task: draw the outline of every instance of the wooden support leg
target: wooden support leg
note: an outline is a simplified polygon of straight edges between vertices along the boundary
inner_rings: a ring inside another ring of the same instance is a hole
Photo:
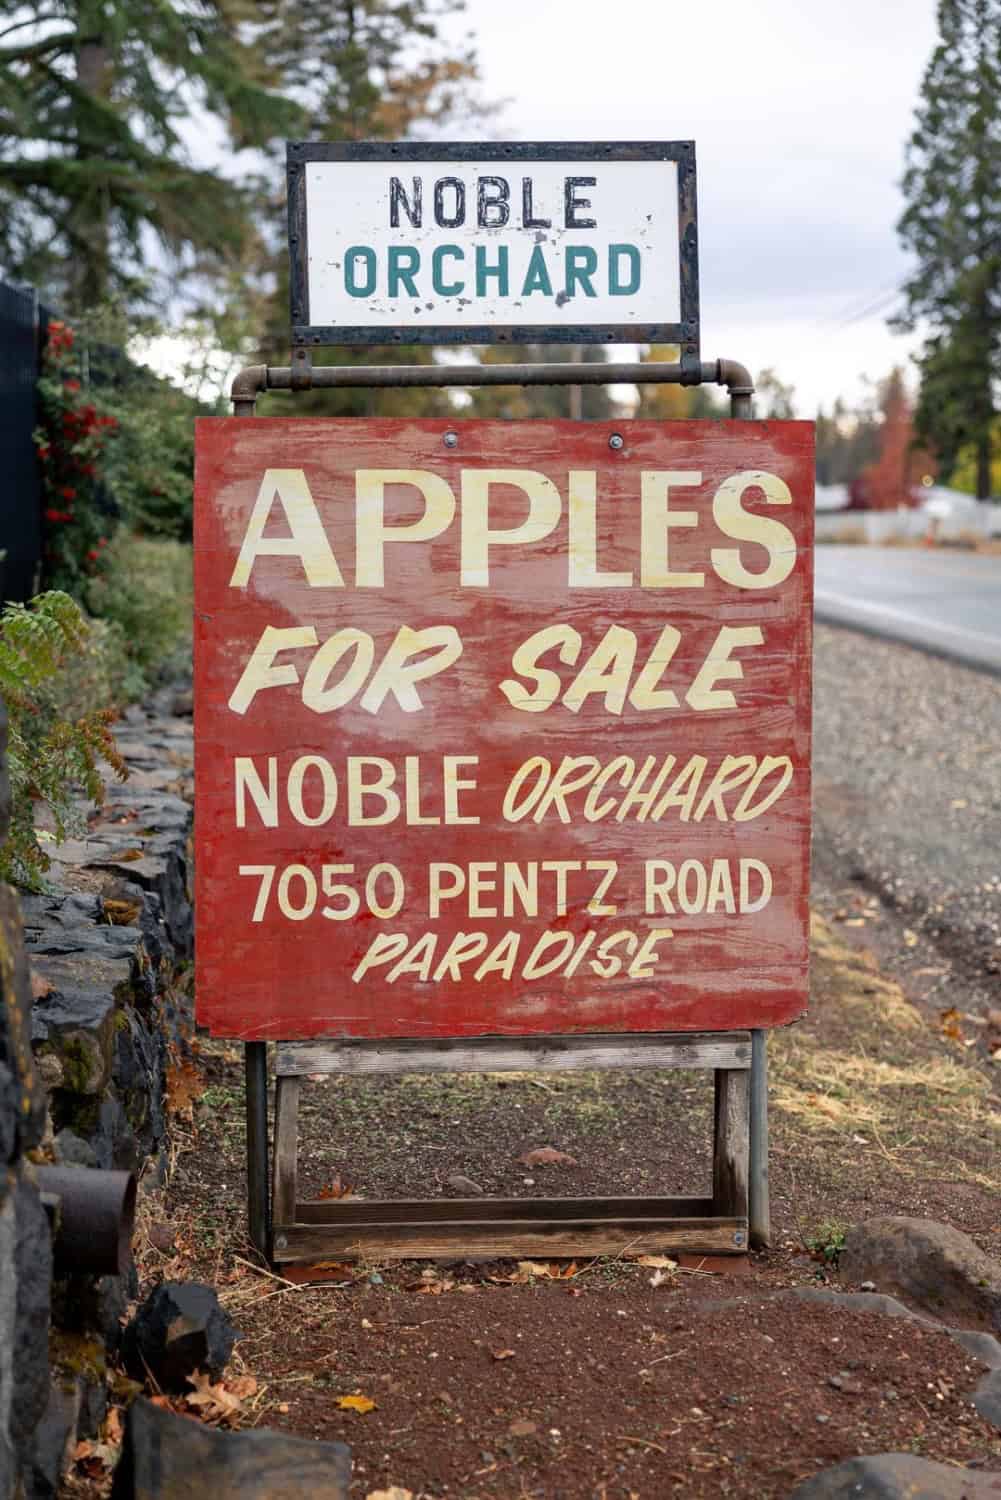
[[[716,1216],[746,1217],[748,1209],[749,1143],[749,1083],[747,1070],[716,1070],[715,1075],[715,1105],[713,1171],[713,1205]]]
[[[752,1062],[750,1082],[750,1132],[749,1229],[750,1244],[753,1249],[767,1249],[771,1242],[769,1182],[768,1076],[767,1071],[767,1032],[755,1029],[752,1033]]]
[[[297,1194],[298,1113],[301,1082],[299,1078],[279,1077],[276,1082],[273,1182],[273,1207],[272,1222],[274,1227],[276,1248],[285,1248],[278,1243],[282,1227],[294,1223]]]

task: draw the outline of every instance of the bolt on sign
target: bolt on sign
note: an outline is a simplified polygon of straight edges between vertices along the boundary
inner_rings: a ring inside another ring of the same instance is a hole
[[[214,1033],[247,1039],[438,1037],[732,1029],[785,1023],[804,1011],[807,979],[813,474],[812,424],[797,422],[606,423],[205,418],[198,422],[196,496],[198,1016]]]
[[[501,341],[677,342],[685,356],[697,359],[699,339],[695,151],[693,142],[507,144],[291,143],[287,149],[293,343],[487,343]]]

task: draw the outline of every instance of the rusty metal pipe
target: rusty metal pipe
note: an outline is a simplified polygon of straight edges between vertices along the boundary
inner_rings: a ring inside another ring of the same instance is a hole
[[[745,366],[733,360],[721,359],[716,362],[717,368],[716,383],[726,386],[730,395],[731,409],[731,417],[737,419],[751,419],[753,415],[752,401],[754,390],[753,378]]]
[[[547,364],[391,366],[314,366],[307,377],[309,389],[569,385],[717,383],[729,387],[732,416],[750,417],[753,382],[745,366],[730,360],[705,361],[695,369],[678,363],[609,363],[588,365],[568,362]],[[253,416],[257,396],[261,391],[303,389],[304,372],[287,367],[256,365],[241,370],[233,382],[231,394],[235,416]]]
[[[268,366],[261,364],[246,367],[237,373],[231,388],[231,397],[235,416],[254,416],[257,395],[268,388]]]
[[[36,1169],[41,1194],[53,1202],[53,1249],[55,1264],[62,1269],[123,1276],[129,1270],[135,1214],[136,1179],[133,1173],[82,1167],[41,1166]]]

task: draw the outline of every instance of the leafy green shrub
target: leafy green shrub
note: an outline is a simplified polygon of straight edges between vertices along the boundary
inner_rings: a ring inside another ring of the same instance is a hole
[[[140,536],[121,528],[105,551],[102,570],[88,581],[84,602],[92,614],[120,630],[133,663],[147,680],[190,649],[192,629],[192,548],[175,540]]]
[[[110,436],[118,426],[118,417],[97,406],[83,387],[79,355],[73,330],[55,319],[48,326],[42,373],[38,385],[41,422],[34,435],[41,471],[45,533],[44,574],[47,585],[79,594],[83,580],[99,570],[112,526],[114,509],[102,480],[103,455]]]
[[[837,1269],[845,1246],[847,1226],[838,1221],[827,1221],[818,1226],[814,1232],[805,1241],[807,1248],[816,1259],[827,1265]]]
[[[39,595],[29,606],[8,604],[0,620],[0,692],[8,712],[8,760],[12,798],[12,817],[7,842],[0,850],[0,878],[36,890],[44,888],[44,876],[51,863],[35,830],[35,804],[40,801],[50,811],[55,840],[82,830],[73,795],[80,789],[97,806],[104,801],[104,787],[97,765],[103,758],[122,780],[128,774],[115,746],[110,727],[115,708],[91,706],[72,718],[59,711],[54,693],[55,684],[85,658],[91,630],[78,605],[61,590]]]
[[[195,415],[207,410],[186,394],[144,369],[130,368],[110,386],[99,389],[103,403],[119,424],[103,466],[104,477],[125,524],[148,535],[191,541],[192,528]]]
[[[134,659],[122,627],[116,622],[90,618],[87,636],[71,663],[65,664],[48,685],[48,693],[55,710],[65,718],[75,719],[94,709],[112,706],[119,709],[142,698],[149,688],[148,680]]]

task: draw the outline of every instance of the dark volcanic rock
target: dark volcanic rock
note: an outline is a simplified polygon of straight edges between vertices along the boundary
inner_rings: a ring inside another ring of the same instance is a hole
[[[141,1157],[151,1156],[165,1144],[167,1131],[164,1113],[164,1101],[166,1093],[167,1040],[163,1026],[151,1026],[135,1009],[127,1008],[119,1016],[116,1027],[115,1052],[112,1074],[114,1091],[122,1105]]]
[[[215,1380],[221,1375],[231,1355],[237,1332],[222,1309],[213,1288],[197,1283],[165,1282],[155,1289],[141,1306],[125,1331],[122,1349],[125,1365],[136,1379],[143,1379],[148,1371],[163,1390],[184,1391],[188,1390],[187,1377],[197,1370],[207,1371]]]
[[[340,1442],[316,1442],[265,1429],[227,1434],[154,1406],[142,1397],[130,1407],[122,1458],[116,1472],[111,1500],[189,1500],[192,1495],[211,1496],[213,1500],[347,1500],[351,1468],[350,1450]]]
[[[13,1162],[41,1140],[45,1123],[45,1093],[33,1062],[31,1043],[31,990],[19,908],[16,894],[10,887],[0,884],[0,1071],[0,1167]],[[5,1195],[5,1176],[0,1170],[0,1205]]]
[[[978,1473],[924,1460],[908,1454],[886,1454],[851,1459],[806,1480],[791,1493],[788,1500],[998,1500],[1001,1495],[1001,1474]]]
[[[58,1162],[62,1165],[68,1165],[92,1168],[99,1166],[96,1153],[90,1144],[67,1127],[59,1132],[54,1141]]]
[[[12,1287],[15,1302],[12,1350],[12,1369],[18,1373],[13,1388],[9,1420],[11,1437],[16,1452],[24,1453],[28,1451],[34,1429],[45,1411],[49,1396],[48,1345],[52,1259],[49,1222],[35,1186],[22,1178],[11,1195],[15,1230],[13,1276],[7,1284]]]
[[[71,1091],[56,1089],[50,1097],[50,1106],[54,1127],[61,1138],[67,1129],[84,1141],[91,1151],[94,1160],[86,1163],[107,1170],[135,1171],[140,1163],[136,1137],[120,1100],[110,1091],[99,1097],[75,1094]]]
[[[76,1381],[67,1386],[55,1381],[50,1388],[49,1399],[42,1418],[35,1430],[29,1459],[25,1465],[22,1479],[25,1500],[54,1500],[60,1493],[61,1482],[68,1469],[75,1441],[80,1404],[80,1392]]]
[[[40,1073],[49,1088],[65,1088],[76,1094],[99,1095],[110,1081],[114,1042],[115,998],[110,988],[87,989],[67,987],[62,990],[53,990],[34,1004],[32,1032],[36,1058]]]
[[[849,1230],[841,1260],[841,1271],[852,1281],[873,1280],[881,1292],[890,1292],[910,1298],[933,1315],[952,1321],[974,1320],[979,1326],[1001,1331],[1001,1265],[987,1257],[970,1238],[958,1230],[937,1221],[895,1216],[881,1216],[862,1223]]]

